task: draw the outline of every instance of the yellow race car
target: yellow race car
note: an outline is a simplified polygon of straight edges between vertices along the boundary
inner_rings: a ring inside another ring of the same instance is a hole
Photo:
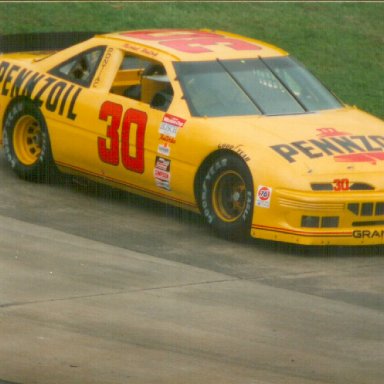
[[[345,106],[299,63],[284,51],[263,42],[228,33],[205,30],[142,30],[99,35],[56,52],[19,52],[0,55],[0,115],[2,144],[7,162],[20,177],[30,180],[47,180],[56,171],[82,176],[139,194],[199,212],[218,233],[231,239],[246,236],[302,244],[378,244],[384,242],[384,122],[355,108]]]

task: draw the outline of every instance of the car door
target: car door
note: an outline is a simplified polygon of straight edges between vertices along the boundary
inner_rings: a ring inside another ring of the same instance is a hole
[[[98,89],[94,85],[108,53],[107,46],[96,45],[74,55],[57,65],[49,71],[50,75],[60,79],[60,83],[66,84],[63,97],[57,98],[63,100],[59,104],[54,113],[46,113],[47,117],[52,149],[55,162],[59,167],[96,176],[103,175],[98,154],[95,149],[97,136],[102,128],[102,124],[97,121],[100,107],[105,100],[105,93]]]
[[[56,164],[63,169],[68,169],[72,172],[79,172],[108,181],[115,181],[129,186],[145,184],[145,180],[150,178],[149,164],[155,161],[153,155],[154,137],[164,113],[159,108],[159,100],[157,100],[158,108],[151,108],[151,101],[154,94],[163,87],[162,79],[156,84],[141,75],[147,67],[152,66],[146,73],[156,77],[158,65],[150,61],[130,56],[126,58],[121,50],[108,46],[93,46],[67,59],[49,71],[51,75],[61,79],[58,83],[65,83],[64,94],[68,88],[68,101],[61,102],[62,108],[58,105],[54,113],[47,114],[49,120],[51,143]],[[138,90],[140,95],[135,97]]]
[[[117,72],[113,78],[105,100],[100,106],[98,117],[98,126],[103,125],[97,137],[97,149],[104,177],[129,187],[133,187],[141,193],[157,192],[161,189],[170,190],[170,159],[159,155],[158,151],[160,130],[167,110],[173,98],[173,91],[164,67],[161,63],[131,54],[125,53]]]

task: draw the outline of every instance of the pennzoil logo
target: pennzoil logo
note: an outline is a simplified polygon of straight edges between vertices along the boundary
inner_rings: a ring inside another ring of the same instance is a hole
[[[78,86],[45,74],[23,68],[18,65],[9,63],[3,60],[0,64],[0,95],[14,98],[19,96],[23,96],[28,98],[35,102],[39,107],[44,106],[48,111],[56,113],[71,120],[75,120],[77,115],[74,110],[77,99],[82,89]]]
[[[294,141],[288,144],[281,144],[270,146],[273,150],[290,163],[298,161],[299,156],[303,154],[306,158],[313,159],[320,158],[328,156],[332,156],[336,162],[369,163],[375,166],[378,161],[384,161],[384,135],[351,135],[350,133],[339,131],[333,128],[319,128],[316,139]]]

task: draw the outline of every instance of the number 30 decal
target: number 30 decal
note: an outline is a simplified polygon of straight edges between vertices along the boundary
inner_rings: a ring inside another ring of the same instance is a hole
[[[345,178],[341,179],[334,179],[333,182],[334,186],[333,190],[338,192],[341,191],[346,191],[350,190],[350,184],[349,179]]]
[[[144,140],[147,121],[147,113],[134,109],[128,109],[123,116],[123,106],[106,100],[101,107],[99,114],[99,119],[109,122],[106,133],[107,139],[100,137],[98,139],[98,151],[100,159],[104,162],[113,165],[118,165],[120,162],[120,154],[123,166],[129,170],[138,173],[144,173]],[[136,148],[135,155],[130,154],[130,137],[131,129],[136,126]],[[118,131],[121,125],[121,133]]]

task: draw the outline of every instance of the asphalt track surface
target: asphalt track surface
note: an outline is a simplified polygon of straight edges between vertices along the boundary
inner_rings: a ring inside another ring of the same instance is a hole
[[[215,237],[207,228],[199,216],[126,193],[94,185],[80,185],[69,177],[50,185],[28,183],[17,178],[7,167],[1,151],[0,160],[0,384],[40,384],[85,383],[198,384],[312,384],[317,383],[382,384],[384,375],[384,251],[382,247],[336,248],[307,248],[252,240],[246,243],[234,243]]]

